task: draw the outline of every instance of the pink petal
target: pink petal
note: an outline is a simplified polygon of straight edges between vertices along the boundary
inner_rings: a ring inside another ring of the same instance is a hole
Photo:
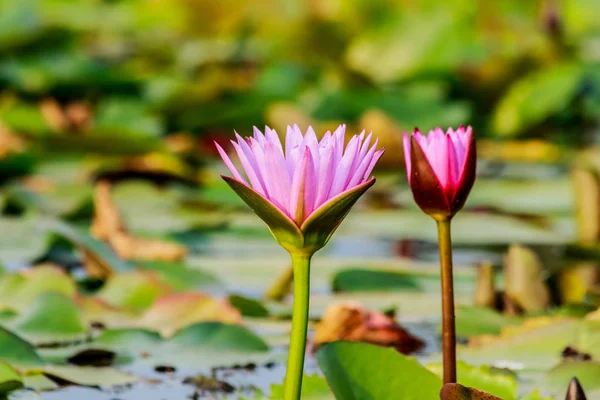
[[[350,189],[359,184],[362,183],[365,173],[370,164],[372,160],[378,144],[378,139],[376,139],[375,143],[368,152],[365,157],[361,161],[347,186],[346,190]]]
[[[264,146],[266,140],[263,134],[258,128],[254,126],[253,129],[254,135],[254,139],[262,146]]]
[[[267,142],[265,146],[265,151],[266,165],[268,169],[268,177],[272,184],[273,191],[271,194],[273,199],[281,209],[288,213],[287,205],[289,204],[291,181],[285,162],[283,155],[277,148],[275,144]]]
[[[272,202],[273,198],[273,191],[274,193],[273,182],[268,173],[268,169],[266,163],[265,154],[263,149],[260,145],[255,139],[251,137],[248,143],[251,150],[253,154],[257,164],[258,170],[262,179],[263,186],[265,190],[265,197]]]
[[[410,137],[405,131],[403,134],[404,156],[406,166],[407,176],[409,184],[410,184],[411,169],[411,148]]]
[[[368,167],[367,168],[363,177],[363,181],[365,181],[369,180],[370,175],[372,172],[375,166],[385,151],[385,148],[383,148],[376,152],[375,153]]]
[[[247,183],[243,177],[239,172],[236,167],[235,167],[226,153],[220,145],[215,141],[214,142],[214,143],[221,157],[233,176],[236,180],[247,185]]]
[[[265,126],[265,136],[266,140],[274,144],[279,150],[283,155],[283,150],[281,142],[279,137],[276,131],[271,129],[267,126]]]
[[[238,139],[238,144],[242,150],[245,156],[256,176],[263,191],[261,194],[265,195],[266,191],[266,185],[263,177],[257,162],[254,154],[247,141],[243,138],[235,131],[236,138]],[[245,170],[247,168],[244,166]]]
[[[254,190],[255,190],[260,194],[264,196],[265,191],[262,184],[258,178],[257,174],[240,145],[234,141],[231,141],[238,155],[238,157]]]
[[[330,198],[342,192],[345,188],[350,178],[349,175],[356,160],[356,156],[359,146],[359,138],[355,135],[350,141],[336,169],[334,180],[329,195]]]
[[[332,143],[325,148],[320,156],[321,161],[318,172],[318,177],[317,192],[315,202],[315,208],[319,207],[322,204],[328,199],[335,172],[334,167],[334,148]]]
[[[308,176],[308,170],[313,164],[310,151],[308,147],[305,147],[299,165],[297,165],[292,181],[289,208],[289,215],[299,226],[308,214],[306,211],[306,191],[310,184],[307,180]]]
[[[305,197],[304,201],[305,207],[305,218],[312,213],[315,208],[315,203],[317,188],[317,172],[314,166],[314,162],[310,162],[313,156],[311,153],[308,164],[306,172],[305,187],[304,195]]]

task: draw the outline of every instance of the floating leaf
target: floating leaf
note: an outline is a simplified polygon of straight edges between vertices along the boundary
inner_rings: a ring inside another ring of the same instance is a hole
[[[190,325],[198,322],[213,321],[217,321],[229,323],[235,323],[240,322],[241,318],[240,312],[225,301],[217,299],[205,294],[193,292],[188,292],[159,297],[146,312],[141,316],[137,324],[138,326],[158,331],[165,336],[171,336],[176,332]]]
[[[258,301],[253,299],[237,295],[230,295],[228,298],[229,303],[234,307],[240,311],[243,316],[264,318],[269,315],[269,310]]]
[[[141,379],[127,373],[112,368],[102,367],[80,367],[53,365],[47,365],[41,370],[44,374],[61,379],[68,382],[71,382],[77,385],[88,386],[106,387],[133,384]]]
[[[404,272],[382,271],[363,269],[349,269],[340,271],[333,277],[332,288],[335,291],[345,292],[364,291],[378,291],[401,290],[419,290],[420,286],[415,275]]]
[[[57,293],[72,298],[76,292],[76,285],[73,279],[65,273],[63,269],[53,265],[47,264],[20,271],[19,273],[7,274],[0,278],[0,298],[2,303],[7,306],[14,309],[21,310],[25,309],[33,303],[40,295],[48,293]]]
[[[38,342],[45,342],[61,340],[80,339],[84,336],[88,329],[87,325],[80,310],[76,305],[73,299],[57,293],[46,293],[40,295],[35,301],[32,306],[17,317],[11,325],[26,338]]]
[[[514,136],[523,132],[535,124],[542,122],[554,114],[563,111],[574,97],[582,79],[582,71],[579,66],[568,64],[564,65],[559,64],[552,67],[536,71],[513,84],[498,104],[494,114],[494,129],[501,136]]]
[[[159,275],[161,281],[165,282],[167,285],[177,291],[183,291],[191,289],[196,289],[204,287],[219,287],[220,283],[217,277],[213,274],[198,268],[191,268],[183,263],[177,262],[143,262],[137,263],[138,268],[143,270],[154,271]]]
[[[112,275],[103,287],[97,294],[98,298],[113,306],[127,309],[134,312],[142,312],[154,303],[156,299],[171,292],[171,289],[165,284],[159,280],[157,274],[152,272],[135,270],[131,271]]]
[[[553,368],[547,373],[544,381],[546,386],[553,388],[557,391],[564,391],[573,377],[577,377],[581,385],[587,393],[600,389],[600,362],[590,361],[564,361]]]
[[[4,395],[7,393],[20,388],[23,387],[23,381],[19,373],[6,363],[0,362],[0,395]]]
[[[7,363],[18,366],[38,366],[44,364],[44,362],[37,353],[34,347],[28,342],[11,332],[0,326],[0,360]]]
[[[503,328],[509,325],[518,325],[522,323],[523,319],[519,317],[511,316],[502,314],[492,309],[480,307],[463,307],[457,307],[456,314],[456,332],[458,336],[465,337],[469,337],[478,335],[493,334],[500,334]]]
[[[322,376],[316,375],[304,375],[302,381],[301,398],[308,400],[329,400],[332,398],[332,394],[327,382]],[[269,398],[273,400],[282,400],[284,397],[284,384],[273,384],[271,387],[271,395]]]
[[[175,334],[168,342],[168,346],[181,346],[180,348],[206,349],[212,351],[218,351],[223,350],[245,352],[263,352],[268,350],[268,346],[264,341],[244,327],[218,322],[204,322],[189,326]]]
[[[336,398],[345,400],[362,399],[431,399],[438,398],[441,387],[441,379],[419,364],[415,359],[402,355],[394,350],[366,344],[346,342],[334,342],[322,346],[317,353],[319,364]]]

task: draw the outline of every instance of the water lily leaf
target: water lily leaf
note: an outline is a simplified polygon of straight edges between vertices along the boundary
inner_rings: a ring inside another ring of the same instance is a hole
[[[4,395],[7,393],[20,388],[23,387],[23,381],[19,373],[10,366],[4,362],[0,362],[0,395]]]
[[[302,385],[301,398],[309,400],[329,400],[333,398],[326,379],[316,374],[312,375],[305,375],[303,376]],[[271,395],[269,398],[273,400],[282,400],[284,397],[284,384],[273,384],[271,387]]]
[[[93,238],[88,234],[83,231],[68,224],[63,221],[54,220],[52,222],[53,232],[84,250],[86,254],[97,264],[107,271],[126,271],[131,269],[130,264],[120,259],[108,245]]]
[[[508,252],[504,258],[505,294],[514,305],[526,312],[539,312],[550,306],[550,291],[545,282],[543,265],[535,252],[524,246],[514,244],[509,247]]]
[[[524,324],[519,326],[509,326],[504,328],[500,336],[495,337],[486,336],[472,339],[468,346],[458,346],[458,357],[467,362],[478,365],[483,364],[511,367],[513,369],[545,369],[549,366],[557,363],[564,348],[570,345],[577,344],[581,340],[582,326],[578,319],[564,317],[540,317],[526,320]],[[584,352],[588,349],[579,348]]]
[[[159,187],[151,182],[136,180],[138,181],[123,181],[113,187],[112,196],[120,211],[128,227],[133,234],[157,236],[171,235],[192,230],[199,231],[221,226],[225,221],[223,214],[212,212],[201,212],[193,207],[188,208],[182,207],[182,203],[193,203],[198,201],[196,197],[197,192],[192,190],[186,191],[176,187]],[[223,188],[231,192],[228,187]],[[231,195],[238,197],[235,193]],[[152,214],[152,218],[147,217]]]
[[[74,384],[83,386],[106,387],[133,384],[141,379],[128,373],[111,368],[105,367],[81,367],[54,365],[48,365],[43,367],[40,371],[47,375],[61,379]]]
[[[137,262],[138,268],[158,273],[160,280],[176,291],[182,291],[207,287],[215,288],[221,285],[217,277],[213,274],[198,268],[190,268],[183,263],[175,262]]]
[[[76,292],[76,285],[73,279],[65,273],[63,269],[52,265],[43,265],[0,277],[0,302],[11,309],[22,310],[28,307],[41,295],[47,293],[57,293],[72,298]]]
[[[449,383],[444,385],[440,393],[440,399],[443,400],[503,400],[503,399],[482,391],[472,388],[461,385],[457,383]]]
[[[59,385],[41,373],[33,373],[31,374],[25,374],[22,376],[23,382],[25,387],[31,389],[38,391],[51,391],[57,389]]]
[[[157,273],[146,271],[135,270],[112,275],[103,287],[97,294],[98,298],[113,306],[126,309],[136,313],[143,311],[153,304],[156,299],[171,292],[171,289],[159,279]]]
[[[336,398],[348,400],[357,399],[391,399],[395,398],[410,399],[430,399],[438,398],[442,384],[441,379],[421,365],[413,358],[402,355],[394,350],[361,343],[341,342],[334,342],[322,346],[317,353],[319,364]]]
[[[465,362],[459,361],[457,364],[457,370],[458,384],[479,389],[504,400],[517,400],[517,383],[514,376],[501,372],[495,372],[491,370],[486,366],[481,366],[477,367],[469,365]],[[443,368],[441,364],[435,364],[427,367],[441,377],[443,374]]]
[[[573,241],[576,237],[574,221],[548,220],[548,224],[543,227],[531,223],[511,216],[477,212],[463,211],[452,222],[453,244],[480,245],[505,245],[513,243],[542,244],[562,244]],[[373,211],[350,214],[340,229],[340,234],[349,234],[360,232],[362,236],[367,236],[397,240],[403,239],[422,240],[437,242],[437,234],[434,222],[421,212],[414,210],[398,210],[394,211]],[[494,225],[494,230],[485,228]],[[430,229],[424,229],[423,226],[430,226]]]
[[[498,311],[483,307],[467,307],[463,306],[456,309],[456,332],[459,337],[468,337],[480,335],[496,335],[501,333],[502,328],[509,325],[518,325],[522,323],[523,319],[519,317],[506,315],[499,313]]]
[[[146,312],[141,316],[137,323],[137,326],[157,331],[166,337],[171,336],[176,332],[194,323],[209,321],[217,321],[229,323],[237,323],[241,321],[241,315],[238,310],[225,301],[217,299],[203,293],[191,292],[186,292],[165,296],[158,298]]]
[[[163,341],[161,337],[157,332],[136,328],[126,328],[122,329],[106,329],[98,338],[94,340],[92,345],[96,347],[110,350],[116,352],[119,356],[123,356],[131,358],[138,358],[146,354],[152,355],[159,350]]]
[[[30,390],[17,390],[8,394],[7,399],[8,400],[42,400],[42,399],[38,393]]]
[[[552,400],[552,398],[550,397],[546,397],[542,396],[538,390],[536,390],[526,395],[519,397],[519,400]]]
[[[581,385],[587,393],[600,389],[600,362],[594,361],[563,361],[548,371],[545,377],[544,382],[546,386],[555,389],[559,393],[563,392],[568,387],[569,383],[573,377],[577,377]]]
[[[5,232],[10,232],[11,234],[4,237],[0,244],[0,261],[7,264],[11,263],[19,265],[23,265],[39,257],[47,250],[48,240],[49,226],[33,216],[27,216],[22,218],[12,217],[0,217],[0,231]]]
[[[373,291],[406,290],[417,290],[421,288],[415,275],[404,272],[386,271],[381,271],[365,269],[350,269],[340,271],[334,276],[332,284],[332,290],[338,292]]]
[[[31,344],[20,337],[0,326],[0,360],[7,363],[21,367],[22,366],[36,366],[43,365],[44,362]]]
[[[243,316],[252,317],[256,317],[263,318],[269,316],[269,310],[263,305],[258,301],[253,299],[238,295],[230,295],[228,298],[229,303],[234,307],[240,311]]]
[[[543,121],[555,113],[562,111],[572,100],[581,82],[583,72],[579,66],[568,64],[558,65],[541,69],[523,78],[512,85],[498,104],[494,114],[493,124],[496,132],[503,136],[515,136],[533,125]]]
[[[213,351],[225,350],[243,352],[263,352],[269,349],[268,345],[259,337],[247,329],[237,325],[227,324],[219,322],[204,322],[189,326],[176,334],[167,342],[168,346],[182,346],[179,348],[204,348]]]
[[[22,312],[10,325],[14,327],[24,337],[37,343],[61,340],[65,340],[82,338],[88,330],[87,325],[80,310],[75,303],[74,300],[59,293],[43,293],[34,302],[29,309]]]

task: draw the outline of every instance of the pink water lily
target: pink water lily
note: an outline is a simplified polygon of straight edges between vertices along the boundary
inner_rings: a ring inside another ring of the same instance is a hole
[[[264,134],[255,127],[253,137],[243,138],[236,133],[237,141],[231,141],[246,176],[239,171],[221,146],[215,144],[222,158],[235,180],[251,188],[262,197],[274,205],[299,227],[305,222],[308,217],[330,200],[372,180],[371,173],[385,149],[377,150],[378,138],[372,144],[372,135],[363,133],[353,136],[345,147],[345,125],[341,125],[332,133],[328,131],[319,141],[313,128],[309,127],[304,135],[296,125],[287,128],[284,147],[275,131],[266,126]]]
[[[476,155],[474,139],[471,127],[465,128],[461,126],[455,131],[450,127],[445,134],[440,128],[430,131],[426,137],[417,129],[410,135],[404,133],[404,151],[408,180],[412,190],[415,201],[426,213],[444,218],[453,215],[462,208],[473,185],[475,178]]]

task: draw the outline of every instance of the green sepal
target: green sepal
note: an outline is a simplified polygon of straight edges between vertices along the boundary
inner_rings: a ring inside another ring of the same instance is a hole
[[[291,253],[296,253],[300,252],[312,255],[315,252],[325,246],[337,228],[341,223],[360,196],[375,183],[375,178],[368,181],[327,201],[311,214],[300,227],[291,219],[264,197],[251,188],[230,177],[221,176],[227,183],[258,216],[264,221],[279,244]]]
[[[289,251],[291,249],[298,249],[303,248],[303,237],[302,233],[296,224],[280,210],[264,197],[251,188],[230,177],[221,176],[226,182],[240,197],[268,226],[272,234],[280,245]]]

